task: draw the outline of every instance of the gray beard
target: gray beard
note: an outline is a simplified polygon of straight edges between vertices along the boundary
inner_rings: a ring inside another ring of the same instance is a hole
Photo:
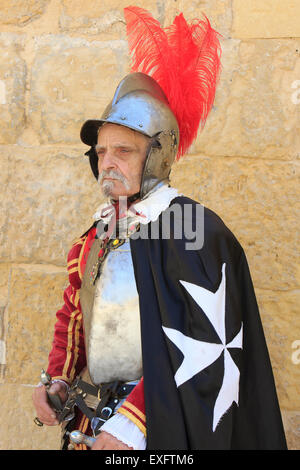
[[[112,195],[113,188],[114,186],[114,182],[112,181],[105,181],[102,183],[100,183],[100,185],[102,192],[104,196],[108,197]]]

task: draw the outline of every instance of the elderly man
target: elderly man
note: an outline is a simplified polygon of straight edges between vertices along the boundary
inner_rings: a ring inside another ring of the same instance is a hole
[[[44,424],[53,425],[65,419],[66,436],[74,428],[94,437],[92,449],[285,449],[286,445],[272,372],[245,254],[238,241],[218,216],[208,209],[181,195],[169,185],[170,169],[179,149],[190,145],[195,135],[186,143],[186,133],[193,127],[195,116],[191,111],[190,122],[182,124],[179,112],[175,112],[158,81],[143,72],[129,74],[120,83],[111,102],[99,120],[89,120],[82,127],[81,140],[92,148],[87,152],[92,170],[108,200],[99,208],[93,225],[73,246],[68,257],[69,284],[64,295],[65,305],[58,311],[52,350],[49,356],[48,372],[52,377],[52,384],[48,391],[42,384],[35,389],[34,400],[38,419]],[[65,406],[57,416],[48,400],[56,392]],[[207,22],[206,33],[211,35],[209,41],[202,40],[200,50],[209,43],[210,53],[215,37]],[[139,16],[145,22],[145,11],[131,7],[128,14]],[[181,21],[179,31],[187,25],[181,14],[174,25]],[[86,440],[75,448],[86,448]]]
[[[129,197],[140,191],[142,174],[150,142],[149,138],[128,128],[113,124],[107,123],[100,128],[98,135],[98,142],[95,148],[98,161],[99,180],[103,194],[117,201],[120,196]],[[111,377],[112,369],[116,369],[116,377],[120,377],[120,373],[140,379],[142,371],[142,360],[141,355],[139,317],[131,311],[118,312],[119,319],[114,319],[113,304],[110,303],[106,318],[101,319],[104,325],[122,321],[127,323],[127,336],[117,335],[113,328],[104,326],[101,342],[99,362],[106,355],[112,358],[103,366],[109,370],[101,371],[107,380]],[[56,416],[48,403],[44,387],[39,387],[35,390],[34,399],[40,420],[46,424],[51,425],[58,424]],[[104,449],[108,448],[119,449],[129,449],[129,447],[103,430],[92,449]],[[51,389],[51,393],[59,393],[63,402],[66,400],[66,391],[65,382],[62,381],[53,385]],[[124,363],[124,371],[120,371],[120,364]],[[124,275],[128,275],[128,266]],[[121,308],[117,301],[117,308]]]

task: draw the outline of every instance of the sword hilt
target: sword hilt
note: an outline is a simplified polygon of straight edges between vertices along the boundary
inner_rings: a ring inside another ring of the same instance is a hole
[[[53,382],[51,376],[43,369],[42,368],[40,378],[42,383],[46,388],[47,395],[51,404],[52,408],[53,406],[54,411],[59,412],[63,409],[63,405],[59,395],[56,393],[51,393],[50,390],[49,390]]]

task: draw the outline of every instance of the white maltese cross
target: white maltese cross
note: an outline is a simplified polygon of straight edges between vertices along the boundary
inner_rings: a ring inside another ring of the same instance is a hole
[[[226,345],[225,318],[225,303],[226,281],[225,270],[226,264],[222,264],[222,280],[216,292],[214,293],[200,286],[184,281],[179,281],[205,313],[215,330],[220,339],[221,343],[211,343],[203,341],[199,341],[184,335],[180,331],[170,328],[162,327],[168,338],[180,349],[184,356],[184,358],[174,377],[177,387],[181,385],[203,370],[217,360],[224,350],[224,373],[222,385],[215,403],[213,415],[213,424],[212,428],[214,432],[219,422],[222,417],[235,401],[238,406],[239,392],[239,383],[240,373],[238,368],[234,362],[228,349],[233,348],[238,348],[242,349],[242,342],[243,328],[242,323],[239,333]]]

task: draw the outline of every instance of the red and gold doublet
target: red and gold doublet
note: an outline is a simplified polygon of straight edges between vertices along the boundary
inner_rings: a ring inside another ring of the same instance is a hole
[[[81,284],[89,252],[95,239],[96,232],[96,228],[93,227],[74,243],[68,255],[67,262],[67,266],[69,278],[69,284],[64,293],[64,304],[60,310],[56,313],[57,321],[55,325],[54,338],[51,351],[49,355],[49,362],[47,371],[53,379],[61,379],[71,384],[77,375],[79,375],[86,365],[86,359],[83,326],[83,318],[80,303],[80,292]],[[146,437],[146,422],[144,400],[144,391],[143,378],[134,389],[123,404],[117,411],[122,414],[135,423]],[[89,420],[78,411],[78,419],[76,428],[85,433],[89,433]],[[85,445],[80,444],[75,446],[76,450],[87,449]]]

